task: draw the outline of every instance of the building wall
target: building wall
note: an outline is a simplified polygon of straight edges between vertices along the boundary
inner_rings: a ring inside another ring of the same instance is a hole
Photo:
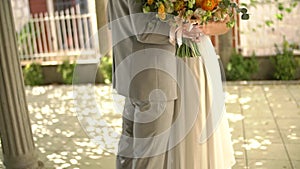
[[[14,18],[15,27],[16,31],[20,31],[25,24],[29,21],[30,17],[29,4],[28,0],[11,0],[11,2]]]
[[[246,21],[241,21],[240,26],[240,31],[241,43],[239,47],[242,51],[243,54],[248,56],[252,54],[254,50],[257,56],[269,56],[275,54],[275,49],[274,45],[275,43],[279,45],[283,42],[283,36],[291,43],[295,43],[300,45],[300,19],[300,7],[299,3],[298,6],[292,10],[292,13],[283,12],[284,16],[282,21],[276,19],[276,14],[281,13],[278,9],[276,5],[262,3],[254,7],[249,8],[250,20]],[[274,24],[268,27],[265,22],[268,20],[274,21]],[[290,3],[284,3],[287,8]],[[246,2],[250,0],[242,0],[242,2]]]
[[[44,13],[48,11],[47,8],[47,0],[29,0],[30,12],[31,14],[35,14]]]

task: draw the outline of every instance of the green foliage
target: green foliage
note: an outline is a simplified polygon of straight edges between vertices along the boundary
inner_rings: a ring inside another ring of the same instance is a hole
[[[293,49],[290,47],[292,47],[289,43],[288,41],[284,40],[283,44],[282,45],[282,52],[279,48],[278,45],[275,45],[276,49],[276,56],[272,57],[271,58],[271,62],[273,65],[275,69],[274,76],[275,79],[282,80],[291,80],[295,79],[296,71],[298,66],[299,66],[293,54]]]
[[[33,51],[34,41],[36,39],[34,39],[37,35],[37,34],[34,30],[34,23],[32,22],[28,22],[30,23],[25,24],[22,28],[18,34],[17,32],[17,41],[19,48],[19,53],[24,53],[26,51]]]
[[[101,58],[100,63],[100,71],[104,78],[104,82],[107,84],[110,84],[112,81],[112,57],[108,56],[105,56]]]
[[[60,73],[63,79],[63,82],[66,84],[72,84],[73,79],[73,75],[75,67],[75,63],[70,63],[70,61],[68,60],[64,60],[62,64],[58,66],[57,71],[58,72]]]
[[[255,57],[255,54],[252,55],[251,58],[246,58],[241,55],[241,54],[234,52],[233,52],[230,58],[230,60],[226,68],[226,75],[228,80],[250,80],[251,76],[252,75],[258,71],[258,63]]]
[[[42,69],[41,64],[37,63],[33,63],[26,65],[23,69],[23,73],[25,85],[27,85],[34,86],[43,84],[44,80],[42,72]]]

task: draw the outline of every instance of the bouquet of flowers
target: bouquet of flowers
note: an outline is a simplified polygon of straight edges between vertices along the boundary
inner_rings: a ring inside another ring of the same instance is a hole
[[[237,3],[233,2],[230,0],[144,0],[143,11],[145,13],[152,12],[156,12],[157,16],[160,20],[169,22],[171,27],[170,36],[170,42],[176,45],[176,55],[180,57],[196,57],[201,55],[198,49],[197,44],[192,38],[182,38],[182,32],[184,28],[188,27],[188,31],[192,29],[194,25],[202,25],[208,22],[214,22],[223,21],[227,18],[230,20],[226,23],[228,27],[233,27],[236,22],[234,17],[235,13],[242,13],[241,19],[245,20],[249,19],[249,15],[246,8],[240,8]]]

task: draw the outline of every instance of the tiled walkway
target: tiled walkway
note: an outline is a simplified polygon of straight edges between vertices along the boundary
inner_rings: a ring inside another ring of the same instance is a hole
[[[80,93],[80,99],[76,104],[73,98],[73,86],[46,86],[42,87],[27,88],[26,92],[28,99],[29,109],[32,122],[32,127],[37,148],[40,154],[40,160],[44,162],[46,168],[114,169],[114,148],[113,144],[117,142],[117,138],[114,132],[120,132],[121,128],[121,115],[117,113],[113,113],[110,90],[110,86],[81,86],[85,94]],[[255,169],[300,169],[300,82],[284,83],[262,82],[258,82],[248,84],[228,83],[226,88],[227,94],[226,104],[229,117],[237,163],[233,169],[242,169],[246,168]],[[102,135],[104,138],[97,138],[103,148],[100,148],[92,141],[89,138],[81,128],[81,124],[85,126],[90,135]],[[96,111],[101,111],[101,119],[96,115],[92,114]],[[81,114],[77,114],[75,110],[80,110]],[[78,123],[78,118],[81,118],[82,123]],[[90,119],[85,119],[86,115],[89,115]],[[119,101],[119,97],[114,99]],[[0,159],[0,169],[2,163]],[[1,152],[0,156],[2,160]]]
[[[260,85],[247,85],[243,86],[239,85],[231,85],[226,88],[230,95],[227,101],[227,108],[230,118],[230,122],[233,132],[233,138],[235,151],[237,162],[238,162],[234,168],[239,169],[247,168],[260,169],[296,169],[300,168],[300,85],[292,84],[285,84],[277,85],[264,84]]]

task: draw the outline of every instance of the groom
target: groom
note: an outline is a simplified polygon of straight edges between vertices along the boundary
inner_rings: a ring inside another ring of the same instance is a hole
[[[165,168],[165,159],[168,140],[165,139],[163,146],[160,146],[161,150],[156,151],[160,153],[152,152],[148,152],[157,149],[157,144],[153,141],[146,141],[148,139],[159,135],[168,129],[172,123],[174,111],[174,106],[177,96],[176,71],[176,59],[169,59],[175,57],[175,47],[169,43],[169,27],[167,23],[160,22],[154,14],[140,14],[142,7],[142,2],[135,0],[110,0],[108,4],[108,14],[109,26],[112,31],[113,47],[113,70],[114,74],[113,78],[113,86],[118,93],[126,97],[123,115],[122,135],[119,144],[119,149],[117,157],[117,169],[142,168],[148,167],[151,168],[160,169]],[[145,142],[136,140],[138,140],[145,139]],[[139,144],[143,142],[148,144]]]

